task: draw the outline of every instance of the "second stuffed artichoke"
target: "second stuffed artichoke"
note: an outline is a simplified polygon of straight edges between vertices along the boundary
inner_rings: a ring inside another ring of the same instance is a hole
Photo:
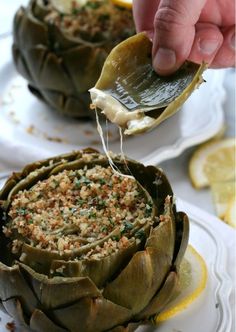
[[[118,7],[109,0],[95,0],[81,1],[82,5],[78,5],[76,1],[67,0],[71,3],[71,12],[61,12],[52,5],[57,1],[43,0],[31,0],[27,8],[21,7],[17,12],[14,19],[14,34],[13,55],[15,64],[18,71],[28,82],[31,92],[62,114],[79,118],[92,117],[93,113],[89,111],[90,98],[87,91],[94,86],[100,74],[104,62],[111,49],[120,42],[135,33],[134,25],[131,10]]]

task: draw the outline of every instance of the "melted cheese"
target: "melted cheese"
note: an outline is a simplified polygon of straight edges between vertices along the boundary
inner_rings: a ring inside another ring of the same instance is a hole
[[[98,113],[96,107],[95,109],[96,117],[97,129],[100,136],[104,152],[108,160],[109,164],[112,169],[114,173],[118,174],[118,175],[134,179],[135,178],[131,175],[123,174],[115,164],[112,159],[111,155],[107,148],[108,144],[108,135],[107,138],[107,147],[105,142],[103,130],[100,123]],[[120,141],[121,153],[122,159],[125,161],[126,167],[127,165],[123,151],[123,138],[122,131],[120,128]]]
[[[133,133],[137,133],[145,131],[146,127],[151,127],[155,123],[155,119],[148,116],[146,116],[144,112],[140,110],[130,111],[117,100],[113,97],[96,88],[93,88],[89,90],[92,102],[93,107],[101,109],[102,113],[106,116],[107,119],[118,126],[122,128],[128,128],[123,132],[127,135],[132,135]]]

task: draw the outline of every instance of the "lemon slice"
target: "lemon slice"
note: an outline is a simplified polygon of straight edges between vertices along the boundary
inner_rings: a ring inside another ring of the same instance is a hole
[[[112,1],[114,4],[119,6],[125,8],[131,9],[132,7],[132,5],[133,1],[131,0],[112,0]]]
[[[235,181],[226,181],[222,182],[216,182],[211,184],[211,190],[213,198],[213,199],[218,217],[224,220],[226,212],[231,201],[235,200]]]
[[[55,0],[51,0],[52,6],[57,10],[62,13],[66,14],[70,14],[72,11],[72,3],[76,5],[78,5],[78,7],[80,7],[84,6],[87,2],[89,0]]]
[[[198,252],[189,244],[186,251],[185,256],[180,266],[180,273],[178,293],[179,295],[174,294],[174,298],[168,305],[156,318],[156,323],[162,322],[174,316],[182,311],[187,308],[190,304],[196,300],[206,287],[207,279],[207,268],[204,260]]]
[[[193,184],[196,188],[202,188],[208,186],[211,182],[229,181],[235,179],[235,138],[230,138],[226,139],[218,140],[211,141],[200,146],[195,152],[192,157],[190,161],[189,168],[189,173],[191,180]]]
[[[228,204],[224,218],[225,222],[226,222],[233,227],[236,228],[236,197],[234,197]]]

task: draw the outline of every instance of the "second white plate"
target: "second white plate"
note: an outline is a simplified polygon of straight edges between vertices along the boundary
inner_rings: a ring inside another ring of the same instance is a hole
[[[6,38],[0,41],[0,52],[1,56],[0,69],[0,89],[1,93],[0,108],[0,160],[13,167],[20,167],[31,161],[89,146],[101,149],[100,140],[98,136],[95,123],[89,122],[85,123],[77,120],[62,117],[32,96],[27,87],[27,82],[16,73],[11,57],[11,38]],[[151,132],[136,137],[126,138],[124,145],[124,153],[130,157],[145,163],[156,164],[179,155],[187,148],[213,137],[222,127],[224,122],[223,105],[225,97],[225,92],[223,87],[224,71],[220,70],[209,70],[203,74],[207,82],[201,85],[199,89],[195,91],[179,112]],[[119,134],[117,128],[111,127],[111,141],[108,148],[114,152],[120,152]]]

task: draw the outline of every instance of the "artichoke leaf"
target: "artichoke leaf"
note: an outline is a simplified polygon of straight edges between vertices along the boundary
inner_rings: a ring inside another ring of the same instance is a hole
[[[171,266],[172,257],[168,256],[163,247],[162,251],[160,251],[155,248],[149,247],[144,251],[138,252],[134,255],[129,263],[118,276],[118,277],[108,284],[104,289],[103,293],[104,297],[112,301],[113,302],[132,310],[133,314],[135,314],[144,308],[149,302],[161,285],[165,277]]]
[[[38,1],[34,2],[36,3],[32,3],[30,7],[34,17],[38,17],[36,18],[40,21],[44,21],[45,17],[50,13],[49,7],[47,5],[45,1],[41,1],[42,0]]]
[[[50,316],[54,318],[58,323],[66,328],[72,332],[102,332],[108,330],[131,319],[132,313],[131,311],[108,300],[99,296],[98,298],[86,298],[82,299],[74,304],[66,307],[54,310],[50,312]],[[76,317],[76,320],[73,318]]]
[[[101,110],[110,121],[125,129],[124,134],[131,135],[141,133],[153,128],[169,117],[176,113],[193,91],[196,88],[203,82],[202,73],[206,68],[206,64],[198,65],[193,63],[187,62],[173,75],[166,77],[159,76],[154,70],[151,62],[152,44],[145,33],[140,33],[118,44],[110,53],[105,62],[100,76],[94,88],[90,89],[92,103]]]
[[[26,243],[23,243],[21,248],[21,252],[20,261],[35,270],[36,272],[41,273],[48,275],[49,275],[50,267],[53,260],[64,259],[70,259],[71,256],[70,253],[65,253],[61,255],[58,251],[49,251],[45,249],[41,249],[30,245]]]
[[[153,298],[149,303],[146,308],[142,310],[139,314],[135,316],[135,319],[139,320],[143,320],[155,315],[161,311],[171,299],[174,291],[176,289],[178,282],[178,278],[176,272],[172,271],[168,274],[168,275],[162,287]]]
[[[63,57],[63,63],[66,69],[70,76],[70,78],[74,85],[77,91],[82,92],[87,92],[91,86],[95,85],[94,77],[98,77],[100,74],[102,66],[107,56],[107,52],[108,51],[85,45],[81,45],[73,48],[62,53]],[[78,52],[81,57],[79,62],[78,59]],[[83,76],[83,80],[79,79]]]
[[[34,44],[43,45],[48,45],[48,40],[49,42],[47,27],[34,16],[32,10],[32,4],[30,4],[28,8],[26,10],[22,8],[20,12],[17,14],[21,16],[20,22],[18,24],[18,28],[17,35],[18,45],[21,50],[25,51],[34,47],[36,45]],[[24,37],[27,35],[27,38]]]
[[[33,82],[32,76],[26,63],[24,58],[20,56],[20,52],[18,47],[14,44],[13,43],[12,50],[13,57],[15,64],[15,65],[19,73],[27,80],[31,83]]]
[[[145,247],[147,248],[149,247],[153,247],[161,251],[164,247],[166,252],[173,260],[174,256],[174,247],[176,235],[175,224],[175,218],[172,209],[172,205],[170,201],[170,197],[168,195],[167,199],[168,209],[164,215],[163,215],[159,224],[159,225],[154,228],[151,233],[147,240]]]
[[[89,277],[98,287],[102,287],[106,283],[123,268],[129,261],[134,253],[139,249],[141,242],[134,240],[128,247],[103,258],[99,259],[88,259],[77,261],[67,261],[57,260],[53,261],[50,270],[53,276],[56,270],[61,269],[63,277]]]
[[[162,170],[157,168],[153,166],[144,166],[144,165],[128,159],[127,164],[129,169],[136,179],[147,191],[152,198],[157,208],[158,214],[163,213],[164,209],[165,200],[167,196],[173,196],[173,192],[170,185],[168,180]]]
[[[33,312],[33,313],[30,319],[30,328],[35,332],[59,332],[69,332],[69,331],[65,329],[58,326],[51,321],[41,310],[37,309]]]
[[[1,301],[6,301],[11,298],[20,298],[22,305],[24,309],[27,314],[32,313],[34,308],[38,305],[38,300],[20,271],[19,266],[15,265],[13,267],[9,267],[0,262],[0,297]]]
[[[49,51],[46,46],[42,45],[38,45],[33,48],[26,51],[28,60],[28,68],[31,73],[34,83],[38,88],[42,87],[46,90],[53,90],[55,86],[55,82],[57,82],[57,87],[58,91],[67,94],[72,94],[73,90],[70,83],[71,79],[63,68],[62,59],[55,54],[50,52]],[[52,76],[51,72],[55,73]]]
[[[181,262],[184,256],[184,254],[187,248],[189,236],[189,223],[188,216],[183,212],[177,212],[176,225],[176,229],[177,237],[175,242],[176,246],[175,250],[176,256],[174,260],[173,264],[178,271]]]
[[[79,300],[84,297],[88,296],[92,298],[102,295],[94,283],[87,277],[70,277],[72,278],[58,277],[49,278],[42,274],[37,273],[32,269],[24,264],[20,263],[20,268],[23,274],[25,275],[38,299],[42,306],[47,309],[54,309],[74,302]]]

